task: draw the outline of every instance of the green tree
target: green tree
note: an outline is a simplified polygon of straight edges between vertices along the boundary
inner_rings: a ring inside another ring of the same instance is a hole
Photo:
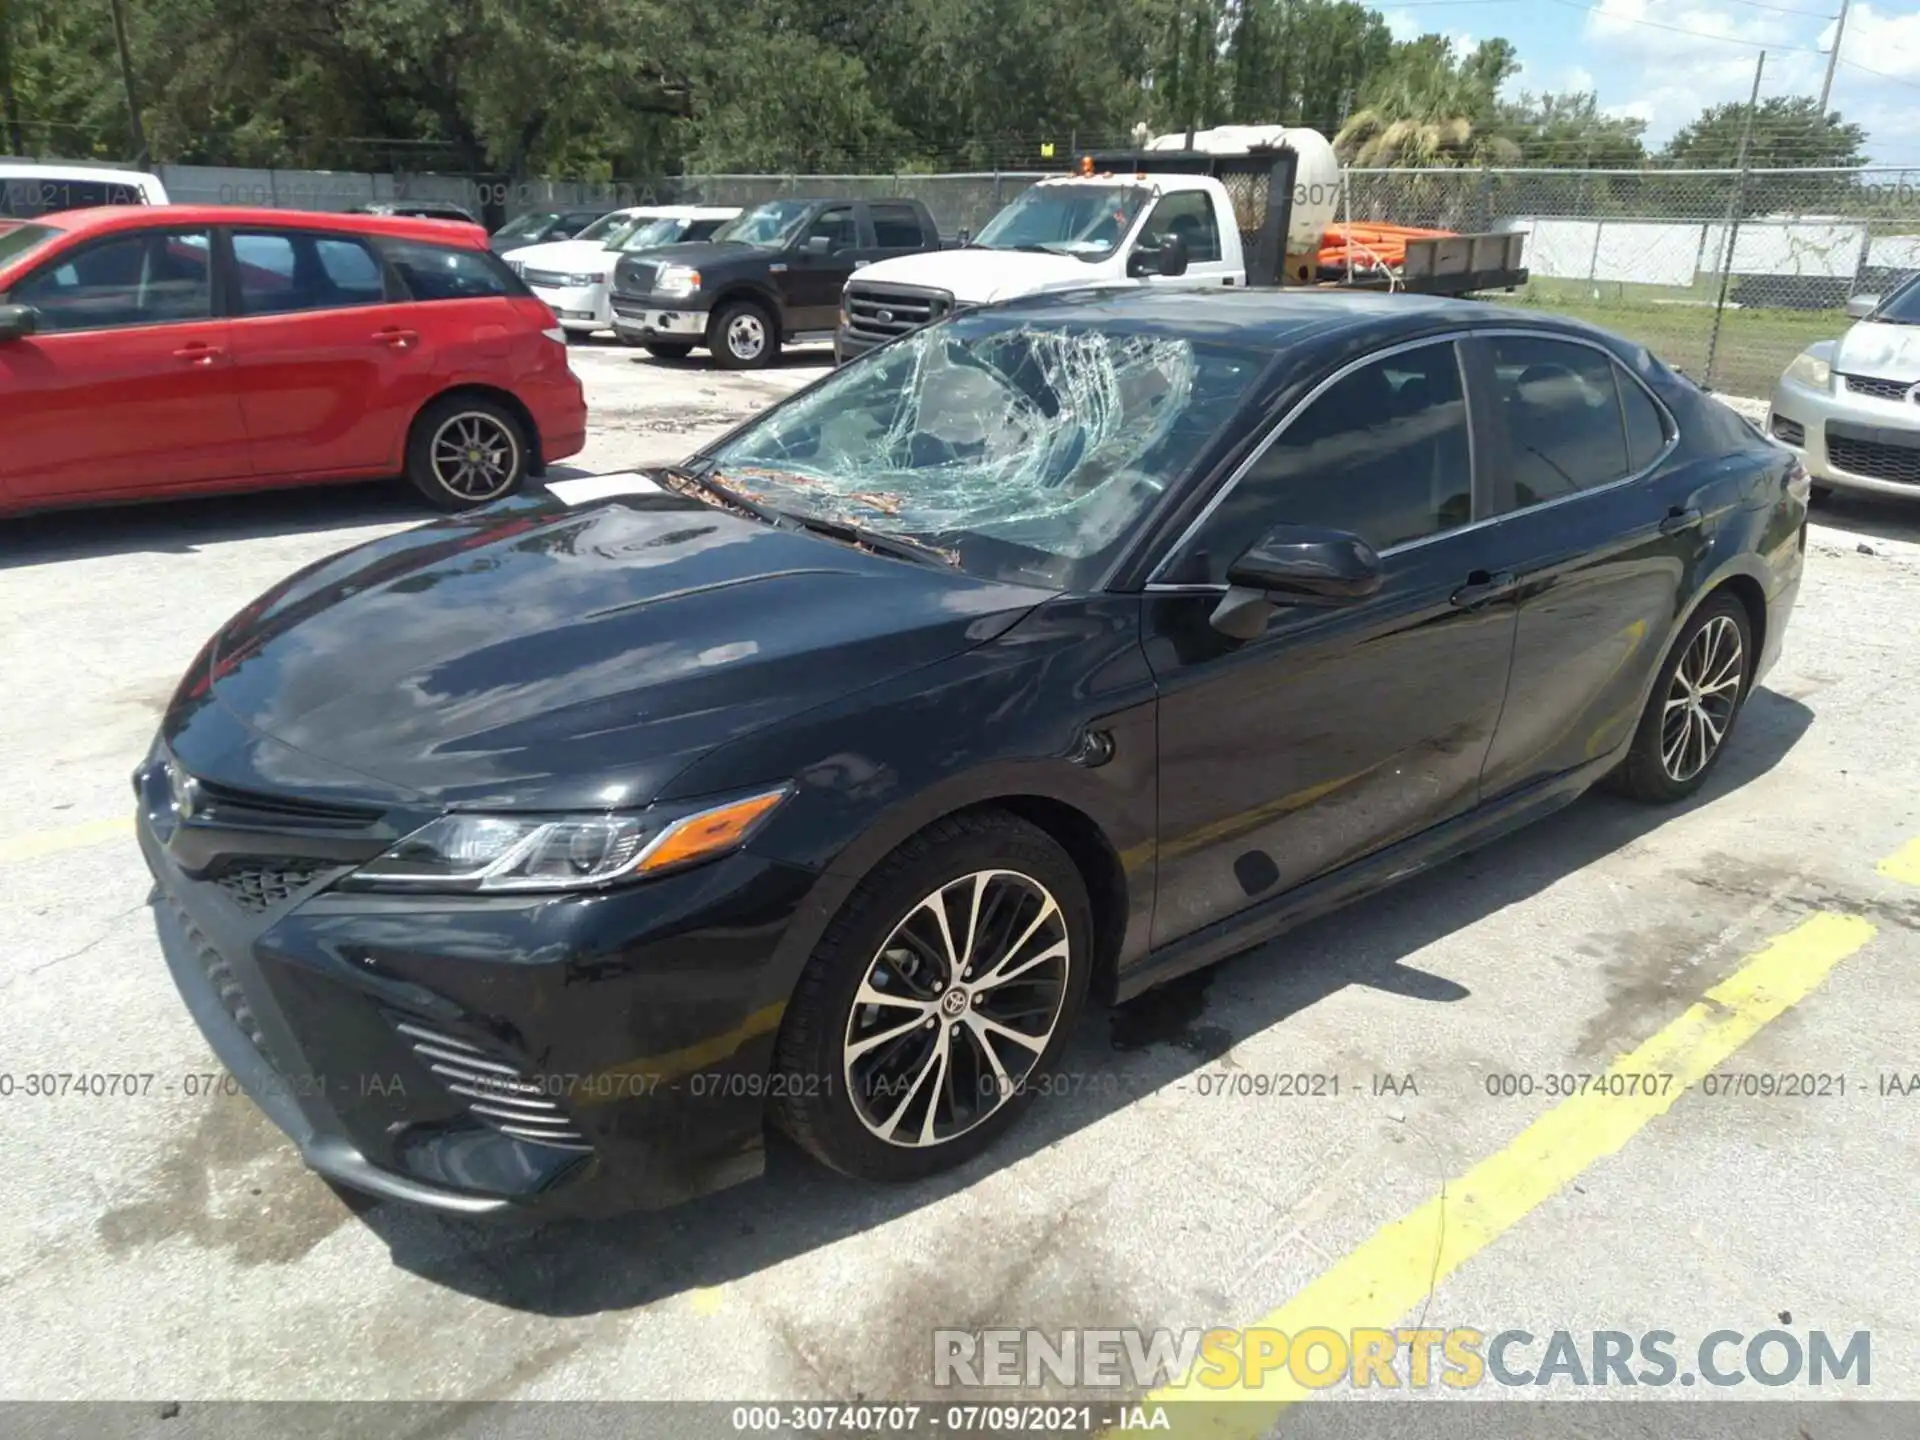
[[[1230,81],[1228,117],[1238,123],[1294,123],[1336,132],[1354,97],[1374,74],[1388,66],[1394,45],[1382,16],[1350,0],[1239,0],[1229,27],[1226,48]]]
[[[1457,56],[1449,38],[1428,34],[1397,46],[1389,64],[1369,81],[1359,110],[1351,115],[1335,137],[1335,149],[1342,159],[1361,167],[1431,167],[1515,163],[1521,155],[1513,141],[1498,133],[1496,95],[1500,84],[1519,66],[1511,43],[1499,38],[1483,42],[1466,56]]]
[[[1635,168],[1645,163],[1647,155],[1642,139],[1645,121],[1601,114],[1596,94],[1588,93],[1521,95],[1518,101],[1500,103],[1496,120],[1501,134],[1518,146],[1523,163],[1529,166],[1606,169]]]
[[[1859,125],[1843,121],[1837,111],[1823,115],[1811,97],[1770,97],[1752,109],[1747,165],[1756,171],[1862,166],[1866,133]],[[1764,174],[1750,175],[1744,191],[1746,214],[1828,213],[1848,210],[1859,194],[1851,177],[1842,175]],[[1739,164],[1741,137],[1748,127],[1749,107],[1744,102],[1710,106],[1674,135],[1660,158],[1677,169],[1732,168]]]

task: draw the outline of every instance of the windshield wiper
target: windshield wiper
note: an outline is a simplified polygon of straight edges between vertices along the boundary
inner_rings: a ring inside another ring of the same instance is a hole
[[[728,486],[712,479],[704,472],[677,464],[665,467],[664,472],[671,479],[698,490],[723,505],[745,514],[775,528],[785,528],[781,513],[760,504]]]
[[[781,510],[779,515],[800,528],[848,543],[857,544],[901,559],[959,569],[959,561],[952,553],[930,544],[903,536],[877,532],[845,521],[829,520]]]

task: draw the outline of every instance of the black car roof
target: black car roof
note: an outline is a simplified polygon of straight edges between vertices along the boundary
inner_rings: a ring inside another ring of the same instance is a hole
[[[1483,301],[1450,297],[1285,287],[1182,290],[1153,287],[1091,287],[1018,298],[989,307],[994,315],[1017,319],[1056,320],[1069,313],[1237,344],[1266,348],[1318,338],[1374,332],[1384,339],[1450,329],[1510,326],[1622,342],[1582,322]]]

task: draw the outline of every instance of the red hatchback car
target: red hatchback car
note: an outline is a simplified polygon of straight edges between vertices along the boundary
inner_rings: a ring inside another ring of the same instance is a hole
[[[552,313],[491,251],[481,229],[429,220],[209,206],[80,209],[0,228],[0,513],[404,474],[432,504],[455,511],[498,499],[585,443],[586,402]]]

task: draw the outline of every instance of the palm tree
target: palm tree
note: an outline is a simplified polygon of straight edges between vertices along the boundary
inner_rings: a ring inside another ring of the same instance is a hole
[[[1432,35],[1407,44],[1368,92],[1365,105],[1349,117],[1334,139],[1336,153],[1343,162],[1364,168],[1415,168],[1512,163],[1520,159],[1520,149],[1505,137],[1491,133],[1497,87],[1511,68],[1509,45],[1490,41],[1460,62],[1452,55],[1450,42]]]

